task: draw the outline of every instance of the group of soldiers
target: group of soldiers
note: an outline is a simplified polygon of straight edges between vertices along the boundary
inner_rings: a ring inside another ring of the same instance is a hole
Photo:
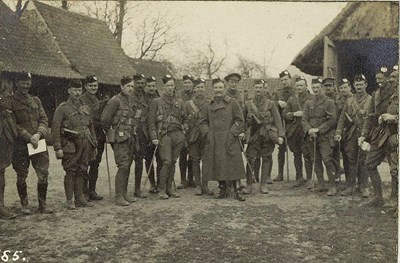
[[[182,76],[183,88],[179,93],[176,89],[176,79],[170,75],[162,76],[163,91],[160,97],[156,87],[158,79],[138,73],[131,77],[123,77],[120,82],[121,92],[110,99],[101,101],[97,98],[98,81],[95,75],[88,76],[83,80],[71,80],[68,85],[69,100],[60,104],[55,111],[50,133],[48,127],[48,120],[39,98],[30,95],[31,77],[29,73],[19,74],[15,81],[16,90],[13,95],[0,90],[0,144],[4,147],[0,153],[0,218],[15,218],[14,214],[4,208],[5,168],[12,164],[17,174],[17,188],[24,214],[30,213],[26,183],[30,162],[37,173],[38,209],[40,213],[53,213],[46,205],[49,159],[48,150],[29,156],[27,142],[37,149],[40,140],[51,137],[56,157],[60,159],[65,172],[64,187],[68,209],[94,206],[92,201],[104,199],[95,190],[103,153],[107,142],[112,147],[117,168],[115,179],[115,205],[125,206],[147,196],[142,190],[149,179],[150,185],[149,193],[158,194],[159,199],[179,198],[178,189],[194,187],[196,195],[215,195],[208,187],[208,181],[218,181],[219,190],[215,197],[221,199],[231,195],[239,201],[246,201],[242,194],[252,194],[254,183],[258,183],[261,194],[268,194],[267,184],[284,180],[284,168],[288,158],[289,149],[293,153],[296,178],[293,187],[305,186],[320,192],[327,191],[327,196],[344,195],[354,195],[358,190],[364,198],[369,198],[368,177],[372,183],[375,195],[366,205],[383,206],[382,183],[377,168],[386,157],[389,163],[392,180],[391,202],[397,205],[398,179],[398,65],[390,69],[383,67],[376,72],[377,90],[370,96],[366,91],[368,83],[364,74],[357,74],[352,80],[341,79],[337,91],[335,78],[314,78],[309,89],[305,77],[298,76],[294,77],[286,70],[279,74],[281,87],[273,91],[263,79],[254,80],[253,89],[244,94],[238,89],[242,77],[237,73],[228,74],[222,81],[219,77],[212,80],[212,98],[207,95],[204,78],[195,79],[190,75]],[[272,154],[278,144],[278,174],[273,180],[271,174],[273,163]],[[133,161],[135,169],[134,195],[128,195],[128,183]],[[176,163],[178,159],[181,178],[178,187],[174,179]],[[342,190],[336,183],[344,172],[346,180],[346,189]],[[329,181],[329,189],[325,188],[324,165]],[[147,178],[142,186],[143,167]],[[314,186],[313,174],[317,177],[317,186]],[[241,186],[242,179],[246,179],[246,186]],[[304,162],[306,177],[302,174]],[[342,155],[343,169],[340,163]]]

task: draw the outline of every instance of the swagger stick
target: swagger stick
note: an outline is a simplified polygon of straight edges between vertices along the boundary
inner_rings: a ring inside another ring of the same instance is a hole
[[[315,176],[315,172],[316,156],[316,137],[314,137],[313,140],[313,156],[312,173],[312,187],[314,190],[315,186],[315,181],[314,183]]]
[[[243,153],[244,158],[246,163],[246,168],[248,167],[250,171],[250,172],[252,175],[252,180],[255,181],[256,181],[255,179],[255,175],[253,170],[248,160],[246,154],[246,150],[245,152],[244,147],[240,139],[241,138],[238,138],[241,149]]]
[[[146,170],[146,174],[147,178],[145,178],[144,183],[142,187],[144,189],[146,187],[148,179],[149,179],[149,176],[152,168],[153,168],[155,176],[156,176],[156,172],[154,168],[152,167],[154,167],[153,163],[154,163],[156,157],[156,153],[159,145],[157,144],[154,150],[150,165],[149,164],[149,168],[150,169]]]

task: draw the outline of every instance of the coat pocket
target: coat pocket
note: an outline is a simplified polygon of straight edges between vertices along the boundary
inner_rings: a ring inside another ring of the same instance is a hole
[[[123,131],[118,131],[117,133],[116,131],[115,137],[115,141],[116,143],[120,143],[126,141],[129,137],[127,133]]]
[[[71,141],[65,138],[61,138],[61,146],[64,153],[74,153],[76,152],[76,148],[74,142]]]

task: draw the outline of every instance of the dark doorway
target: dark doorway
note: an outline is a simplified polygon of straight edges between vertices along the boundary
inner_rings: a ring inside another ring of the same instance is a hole
[[[335,43],[339,57],[338,61],[341,75],[342,78],[348,78],[352,81],[355,74],[361,73],[365,75],[369,84],[367,91],[371,92],[376,88],[375,73],[380,67],[385,66],[389,67],[389,68],[398,63],[398,49],[399,51],[398,39],[380,38],[382,39],[345,40]]]

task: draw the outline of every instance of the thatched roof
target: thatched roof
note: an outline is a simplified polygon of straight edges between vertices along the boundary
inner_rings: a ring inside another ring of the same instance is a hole
[[[121,78],[126,75],[132,75],[135,71],[129,62],[124,52],[113,37],[111,32],[105,22],[103,21],[47,5],[37,1],[31,1],[21,16],[21,20],[25,21],[30,28],[32,32],[44,40],[45,45],[59,53],[65,62],[70,64],[72,69],[84,76],[94,74],[98,77],[100,83],[112,85],[118,85]]]
[[[330,23],[305,47],[300,51],[291,64],[297,67],[303,71],[312,75],[321,75],[323,55],[324,37],[327,36],[334,41],[354,40],[387,38],[398,39],[399,23],[399,6],[397,2],[353,2],[348,4],[336,18]]]
[[[30,31],[28,27],[23,24],[9,7],[0,0],[0,70],[7,72],[29,72],[36,75],[41,75],[53,77],[68,78],[79,78],[82,76],[77,72],[73,71],[68,63],[65,63],[59,54],[48,48],[43,41],[43,40]]]

